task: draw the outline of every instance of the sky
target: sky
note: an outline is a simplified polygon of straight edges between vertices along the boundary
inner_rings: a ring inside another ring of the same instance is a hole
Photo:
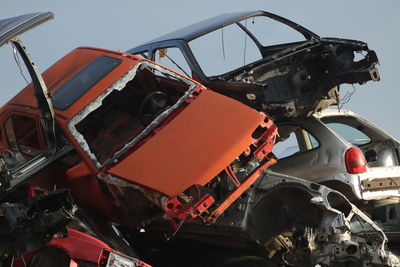
[[[369,82],[361,86],[355,85],[356,90],[349,103],[344,105],[344,109],[349,109],[365,117],[400,140],[400,126],[397,109],[400,94],[398,90],[397,78],[400,78],[400,69],[397,65],[400,61],[400,33],[398,29],[400,25],[400,1],[396,0],[373,1],[369,0],[337,0],[333,1],[313,0],[302,1],[286,0],[249,0],[245,1],[231,0],[204,0],[200,1],[184,0],[155,1],[119,0],[71,0],[67,1],[51,0],[0,0],[0,18],[6,18],[39,11],[52,11],[56,18],[28,32],[21,37],[29,50],[32,57],[41,71],[45,70],[63,56],[75,48],[81,46],[92,46],[125,51],[162,35],[191,24],[224,13],[251,10],[265,10],[287,18],[307,28],[323,37],[337,37],[364,41],[377,53],[380,63],[379,70],[381,77],[381,82]],[[3,104],[17,93],[26,83],[13,59],[11,45],[0,47],[0,104]],[[353,89],[349,84],[341,87],[342,94]]]

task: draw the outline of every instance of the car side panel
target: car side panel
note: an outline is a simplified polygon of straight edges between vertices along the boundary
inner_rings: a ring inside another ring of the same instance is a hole
[[[273,171],[306,179],[318,182],[328,181],[333,179],[333,174],[337,172],[346,172],[344,164],[344,156],[345,152],[350,146],[347,142],[333,132],[316,118],[310,117],[302,120],[293,120],[285,121],[285,123],[298,125],[300,126],[312,134],[319,141],[319,147],[304,152],[296,153],[288,157],[277,160],[279,161],[275,165],[271,167]]]
[[[363,152],[368,162],[369,167],[390,166],[394,166],[399,165],[399,160],[397,150],[400,145],[396,139],[374,124],[350,111],[345,111],[332,116],[323,116],[321,120],[325,123],[338,123],[350,126],[360,131],[369,137],[371,140],[368,144],[358,145]]]

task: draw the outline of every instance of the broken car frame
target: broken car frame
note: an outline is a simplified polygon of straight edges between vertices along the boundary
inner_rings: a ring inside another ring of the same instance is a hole
[[[196,223],[218,225],[218,218],[231,220],[224,212],[238,204],[248,189],[270,192],[280,192],[264,184],[264,180],[286,190],[293,184],[305,184],[300,182],[285,183],[285,179],[275,180],[269,177],[260,181],[259,177],[272,174],[264,172],[276,160],[271,151],[278,130],[268,116],[253,109],[278,111],[282,106],[285,116],[306,115],[325,106],[319,102],[326,97],[327,91],[336,90],[336,85],[329,76],[321,94],[317,94],[317,103],[302,105],[306,95],[292,95],[277,108],[271,103],[252,104],[240,88],[236,93],[225,91],[222,83],[220,91],[229,97],[217,93],[180,74],[145,59],[126,53],[90,47],[77,48],[40,75],[21,41],[10,38],[30,71],[33,83],[25,88],[0,109],[1,147],[4,174],[2,188],[3,194],[10,194],[19,187],[28,185],[51,191],[54,187],[69,188],[78,206],[91,210],[109,220],[131,227],[145,227],[153,221],[163,221],[172,225],[173,234],[186,233],[183,229]],[[300,262],[296,257],[303,257],[305,261],[326,265],[343,261],[360,261],[394,267],[397,259],[385,250],[386,235],[346,200],[341,201],[351,208],[342,212],[332,208],[326,200],[327,195],[313,185],[303,191],[312,211],[323,211],[313,225],[299,225],[300,231],[314,247],[306,256],[294,253],[294,258],[284,258],[289,262]],[[362,82],[379,77],[374,67],[377,61],[374,51],[367,50],[368,56],[359,63],[359,69],[354,70],[357,64],[351,64],[345,73],[336,74],[335,79],[344,82]],[[260,211],[264,215],[263,203],[273,203],[262,198],[245,212],[235,213],[238,217],[250,214],[261,227],[261,234],[253,229],[247,229],[254,240],[265,245],[273,256],[280,248],[267,245],[271,238],[277,238],[285,228],[266,239],[263,231],[271,231],[257,215]],[[314,55],[318,58],[325,53],[325,42],[309,37],[305,43],[281,47],[278,62],[287,57],[286,53],[292,49],[295,56],[289,58],[301,64],[304,51],[323,51]],[[349,222],[355,213],[365,220],[379,235],[367,238],[372,245],[364,244],[349,227]],[[15,18],[20,24],[10,30],[15,36],[52,17],[52,12],[27,15]],[[366,44],[347,42],[342,56],[346,58],[356,50],[366,50]],[[345,249],[347,253],[333,256],[328,253],[333,248]],[[262,61],[249,67],[270,67],[270,56],[266,64]],[[321,237],[318,231],[327,231],[332,239]],[[286,245],[288,251],[292,253],[296,246]],[[343,67],[334,60],[333,69]],[[313,226],[312,232],[319,234],[313,236],[306,231]],[[296,102],[296,111],[291,110],[292,101]],[[266,93],[257,89],[249,94]],[[240,100],[250,106],[243,105],[232,98]],[[328,44],[344,42],[330,40]],[[289,226],[273,222],[277,226]]]
[[[172,32],[129,50],[128,53],[145,56],[150,60],[157,61],[158,57],[167,59],[179,71],[183,71],[189,76],[215,91],[231,97],[256,109],[267,112],[274,119],[284,117],[301,117],[308,116],[331,105],[339,103],[339,88],[341,84],[362,84],[370,80],[376,81],[380,79],[377,67],[378,59],[374,51],[369,49],[366,43],[359,41],[335,38],[323,38],[298,24],[277,15],[263,11],[247,11],[242,12],[223,14],[194,24]],[[230,55],[227,46],[233,43],[242,46],[238,39],[223,42],[231,31],[237,31],[236,38],[241,38],[245,44],[243,48],[234,50],[230,56],[237,59],[234,67],[227,65],[226,55]],[[282,30],[283,34],[297,37],[288,41],[283,37],[285,43],[273,43],[273,34],[267,32],[275,29]],[[247,63],[242,61],[238,53],[242,52],[245,59],[250,52],[251,44],[254,49],[254,61]],[[179,49],[180,59],[168,54],[168,49]],[[217,58],[224,58],[223,62],[217,65]],[[182,64],[189,67],[185,71]]]
[[[27,65],[29,64],[34,86],[29,85],[2,108],[0,121],[3,126],[3,136],[2,150],[8,152],[3,156],[10,172],[7,191],[30,178],[35,186],[51,188],[60,183],[68,183],[75,201],[80,205],[96,211],[116,221],[138,226],[153,217],[165,216],[177,228],[179,223],[201,216],[206,223],[211,223],[254,182],[267,167],[276,160],[270,152],[275,141],[276,127],[268,116],[243,105],[232,99],[214,92],[179,74],[136,56],[109,50],[94,48],[79,48],[70,53],[51,67],[41,76],[27,54],[24,46],[15,41]],[[235,186],[223,195],[216,196],[212,188],[220,179],[229,181]],[[29,27],[52,18],[50,13],[32,15]],[[49,174],[47,167],[51,162],[65,169],[65,174],[56,173]],[[147,164],[158,149],[160,159],[156,168]],[[236,173],[238,167],[247,168],[248,174],[237,178]],[[130,197],[135,198],[142,197],[137,206],[127,205]],[[186,161],[183,168],[171,168],[171,164]],[[92,189],[89,199],[85,189],[89,182]],[[149,205],[154,207],[154,212],[146,218]],[[137,220],[130,220],[132,214],[138,214]],[[56,182],[50,175],[61,176]]]
[[[158,233],[163,232],[169,227],[161,222],[156,222],[150,225],[146,230],[136,234],[132,242],[139,244],[138,248],[145,260],[150,261],[156,254],[159,259],[156,266],[168,266],[162,264],[176,258],[176,266],[188,266],[197,253],[202,253],[202,260],[197,260],[202,264],[207,264],[209,258],[204,255],[216,253],[223,255],[229,251],[233,251],[229,257],[233,258],[237,255],[242,255],[266,257],[279,263],[294,266],[343,266],[339,264],[355,264],[362,266],[398,266],[400,262],[397,256],[386,249],[387,238],[383,231],[365,214],[347,200],[345,196],[338,192],[327,187],[294,177],[277,173],[267,170],[247,193],[234,203],[230,207],[214,224],[207,226],[195,221],[186,223],[176,235],[173,243],[163,241]],[[199,250],[190,250],[191,246],[196,246]],[[249,262],[239,266],[252,266]]]

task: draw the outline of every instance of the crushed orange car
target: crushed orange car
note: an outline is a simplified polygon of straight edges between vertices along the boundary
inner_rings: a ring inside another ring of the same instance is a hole
[[[2,151],[8,151],[7,158],[10,174],[9,184],[28,177],[22,168],[29,168],[29,184],[49,190],[64,187],[69,188],[76,203],[80,206],[94,211],[122,224],[137,226],[160,217],[170,220],[175,229],[180,222],[201,216],[206,223],[211,223],[236,199],[246,190],[275,159],[271,151],[277,133],[276,127],[268,116],[236,101],[208,89],[189,78],[142,58],[129,54],[99,48],[83,47],[71,52],[43,73],[43,82],[36,82],[42,79],[36,71],[34,81],[2,107],[0,121],[2,136]],[[20,52],[25,52],[18,40],[13,42]],[[219,187],[225,183],[224,190]]]
[[[18,53],[33,80],[0,109],[0,255],[7,266],[41,266],[92,266],[105,267],[128,266],[190,266],[193,261],[198,266],[254,266],[294,265],[299,266],[327,266],[357,263],[373,266],[399,266],[398,257],[385,250],[387,237],[379,227],[338,192],[321,185],[265,170],[277,160],[272,152],[278,129],[266,113],[273,109],[275,117],[308,115],[336,102],[336,97],[326,99],[326,93],[338,93],[337,82],[364,82],[378,79],[376,54],[361,42],[323,39],[291,22],[266,12],[249,12],[224,15],[199,24],[184,35],[189,39],[234,24],[256,41],[241,21],[254,17],[268,17],[302,30],[306,39],[303,43],[284,44],[272,50],[278,53],[269,55],[268,48],[258,45],[264,58],[219,77],[192,77],[208,85],[218,84],[224,87],[210,89],[188,77],[137,55],[144,51],[121,52],[93,47],[80,47],[69,53],[41,74],[19,37],[26,31],[52,18],[52,12],[38,12],[0,21],[0,46],[10,42],[19,68]],[[349,68],[331,77],[318,63],[327,53],[340,66],[351,63]],[[271,101],[271,89],[282,90],[280,84],[294,92],[282,99]],[[366,225],[375,232],[372,236],[351,227],[356,215],[361,226]],[[363,61],[353,63],[353,52],[368,51]],[[316,66],[317,73],[324,73],[326,85],[320,88],[320,79],[311,78]],[[308,61],[310,50],[316,57]],[[297,94],[299,88],[310,93]],[[168,58],[165,47],[159,47]],[[219,78],[217,83],[205,83]],[[255,84],[248,83],[258,77]],[[158,45],[164,45],[165,37]]]

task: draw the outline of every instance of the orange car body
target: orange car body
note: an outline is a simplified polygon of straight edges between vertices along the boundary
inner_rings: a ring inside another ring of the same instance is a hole
[[[128,54],[99,48],[84,47],[73,50],[42,74],[53,103],[57,130],[57,139],[71,146],[70,151],[35,174],[29,183],[50,190],[56,186],[70,188],[73,196],[78,205],[95,211],[113,220],[128,224],[140,224],[158,214],[174,221],[190,220],[200,215],[206,222],[212,222],[238,197],[245,191],[274,160],[271,150],[275,140],[276,127],[268,117],[230,98],[212,91],[188,78],[142,58]],[[47,145],[33,86],[30,84],[2,107],[0,113],[1,151],[10,151],[14,154],[22,154],[24,162],[28,162],[45,150]],[[213,191],[217,182],[226,178],[232,185],[224,196],[218,198]],[[238,178],[237,165],[245,166],[247,161],[258,162],[246,174]],[[157,211],[149,217],[140,215],[149,209],[149,205]]]

